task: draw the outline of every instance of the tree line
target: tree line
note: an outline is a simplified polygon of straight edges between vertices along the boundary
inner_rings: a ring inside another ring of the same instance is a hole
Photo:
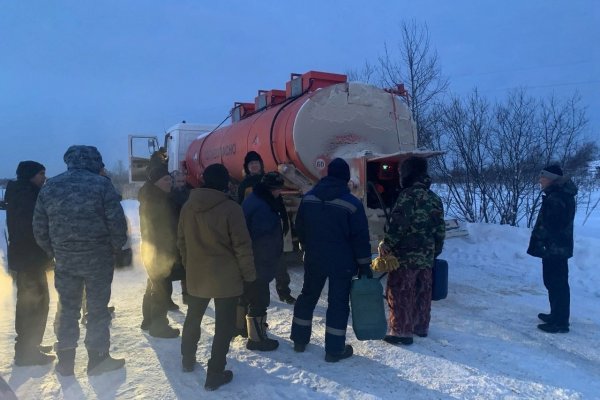
[[[586,214],[591,213],[597,205],[591,194],[600,187],[598,172],[590,172],[588,166],[599,154],[597,143],[584,137],[589,128],[585,104],[578,93],[535,97],[524,88],[510,90],[501,100],[485,98],[476,88],[466,95],[460,96],[450,92],[448,79],[442,73],[437,52],[432,45],[427,25],[412,20],[401,22],[401,38],[394,52],[385,42],[383,54],[373,62],[367,60],[362,67],[348,72],[349,78],[387,88],[404,84],[408,94],[404,99],[411,110],[417,126],[418,147],[444,151],[444,155],[432,158],[430,166],[433,177],[441,184],[440,189],[448,213],[469,222],[495,223],[530,227],[534,223],[541,201],[538,179],[539,171],[548,163],[558,163],[579,187],[578,206],[585,207]]]

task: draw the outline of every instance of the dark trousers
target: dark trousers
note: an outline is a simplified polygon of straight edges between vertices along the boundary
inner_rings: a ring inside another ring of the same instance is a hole
[[[430,268],[424,269],[415,269],[401,268],[389,273],[386,288],[386,297],[390,310],[388,326],[392,335],[403,337],[412,337],[414,333],[422,335],[428,333],[431,314],[432,284],[432,271]]]
[[[275,279],[276,283],[276,291],[280,297],[287,296],[291,295],[290,283],[291,281],[290,276],[287,270],[287,264],[281,258],[277,266]]]
[[[258,277],[254,284],[254,291],[248,300],[247,315],[250,317],[259,317],[263,316],[267,314],[267,309],[270,304],[270,295],[269,282],[263,280]]]
[[[145,322],[154,325],[168,325],[168,320],[167,316],[169,296],[168,295],[168,288],[172,285],[171,281],[163,278],[155,279],[148,278],[147,283],[146,290],[143,297],[142,306],[143,318]]]
[[[215,309],[215,333],[212,344],[211,357],[207,365],[207,370],[211,372],[222,372],[226,364],[226,358],[235,325],[238,297],[214,299]],[[201,331],[200,326],[210,300],[209,298],[200,298],[189,295],[188,300],[188,309],[182,332],[181,353],[183,357],[191,357],[195,358],[198,343],[200,339]]]
[[[329,279],[328,302],[326,317],[325,350],[329,353],[336,354],[344,351],[346,331],[350,309],[349,302],[351,283],[351,277],[342,277],[328,276],[305,266],[304,282],[303,287],[294,308],[294,314],[291,332],[291,339],[295,342],[306,344],[310,341],[313,313],[327,279]]]
[[[543,278],[544,284],[548,292],[550,307],[550,312],[554,323],[563,326],[569,326],[570,310],[570,289],[568,281],[568,259],[559,257],[542,258],[543,270]]]
[[[15,346],[15,356],[19,357],[31,352],[37,352],[43,338],[49,309],[49,292],[47,279],[45,270],[41,267],[40,269],[26,270],[17,272],[16,280],[17,286],[17,300],[16,305],[15,328],[17,336]]]

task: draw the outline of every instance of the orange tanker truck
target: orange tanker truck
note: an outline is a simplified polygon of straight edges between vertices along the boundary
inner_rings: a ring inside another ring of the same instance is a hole
[[[302,195],[325,174],[329,161],[337,157],[345,159],[351,167],[350,190],[366,205],[373,247],[382,238],[386,212],[394,203],[399,191],[398,167],[404,159],[412,155],[431,156],[434,152],[416,149],[416,128],[409,109],[402,97],[407,95],[401,86],[396,90],[386,90],[358,82],[348,82],[345,75],[312,71],[302,74],[292,74],[284,90],[259,90],[253,103],[235,103],[231,113],[231,124],[221,127],[181,123],[167,130],[163,146],[168,156],[170,170],[179,170],[185,173],[190,184],[195,187],[201,185],[203,169],[214,163],[223,163],[227,168],[236,184],[243,179],[243,163],[246,152],[257,151],[264,161],[265,171],[279,170],[286,181],[286,189],[283,194],[292,222]],[[158,138],[141,135],[131,135],[129,141],[132,180],[143,180],[149,154],[158,149]],[[135,156],[135,148],[145,150],[145,156]],[[291,237],[287,237],[287,248],[290,249]]]

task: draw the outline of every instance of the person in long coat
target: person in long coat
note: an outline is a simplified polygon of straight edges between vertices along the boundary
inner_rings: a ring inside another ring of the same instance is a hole
[[[150,170],[148,174],[148,180],[140,190],[138,195],[140,204],[139,210],[142,245],[142,259],[148,275],[147,287],[142,302],[143,319],[141,329],[149,331],[150,336],[165,338],[174,338],[179,336],[179,329],[169,326],[167,315],[170,299],[168,292],[174,267],[180,264],[180,258],[177,246],[177,232],[178,218],[176,205],[170,196],[172,181],[171,177],[166,167],[159,165]]]
[[[47,364],[55,359],[55,355],[45,354],[51,350],[51,346],[41,346],[45,330],[49,308],[49,292],[46,272],[50,265],[51,260],[45,252],[35,241],[32,224],[35,205],[41,188],[46,181],[45,168],[41,163],[33,161],[21,161],[17,168],[17,180],[8,182],[5,195],[8,236],[8,265],[10,269],[16,272],[17,296],[15,322],[15,330],[17,334],[15,341],[15,365],[19,366]]]
[[[570,289],[568,279],[568,260],[573,254],[573,224],[576,208],[576,200],[577,188],[569,177],[563,176],[563,172],[559,165],[554,164],[546,167],[540,173],[539,182],[543,192],[542,204],[533,229],[527,253],[531,255],[542,259],[543,275],[543,281],[548,293],[550,308],[550,313],[539,313],[538,318],[545,323],[538,324],[538,329],[548,333],[569,333],[570,305]]]
[[[188,309],[183,328],[181,348],[183,370],[189,372],[195,369],[197,347],[201,332],[200,325],[210,300],[214,298],[215,316],[215,332],[212,343],[211,356],[208,362],[205,389],[214,390],[232,380],[234,372],[225,369],[227,354],[235,325],[237,300],[245,291],[252,300],[252,289],[256,276],[251,241],[241,206],[229,197],[229,173],[222,164],[212,164],[203,171],[204,187],[192,190],[189,200],[182,207],[178,229],[178,246],[185,266],[188,295]]]

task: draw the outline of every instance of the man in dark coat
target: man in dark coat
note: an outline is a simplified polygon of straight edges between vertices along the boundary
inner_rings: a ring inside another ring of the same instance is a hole
[[[83,290],[85,285],[88,316],[85,343],[88,353],[87,374],[95,375],[123,367],[125,360],[112,358],[109,353],[110,343],[110,324],[111,318],[108,308],[114,271],[115,253],[120,252],[127,239],[127,226],[119,195],[110,181],[101,175],[102,158],[96,147],[75,145],[69,148],[64,156],[68,171],[48,180],[40,192],[34,212],[33,223],[34,236],[39,246],[50,256],[55,257],[55,286],[59,296],[60,310],[57,316],[55,331],[57,339],[55,346],[59,361],[55,369],[62,375],[73,375],[75,355],[79,337],[79,322]]]
[[[575,213],[577,188],[570,178],[563,176],[563,172],[559,165],[549,165],[541,171],[539,181],[543,194],[542,203],[531,237],[527,253],[535,257],[542,258],[544,284],[548,291],[550,310],[549,314],[541,313],[537,316],[545,323],[537,325],[540,330],[550,333],[569,333],[570,301],[570,289],[568,281],[568,260],[573,254],[573,224]]]
[[[351,356],[353,352],[351,345],[345,345],[345,337],[350,308],[349,299],[352,277],[357,274],[372,277],[370,240],[366,215],[361,201],[352,195],[348,187],[350,172],[348,164],[342,158],[336,158],[328,165],[328,175],[304,196],[299,208],[296,220],[296,227],[300,243],[305,251],[304,260],[305,275],[303,287],[295,305],[291,334],[295,351],[303,352],[310,339],[313,313],[326,280],[329,279],[328,306],[326,316],[325,349],[327,362],[335,362]]]
[[[23,161],[18,164],[16,181],[9,181],[5,193],[7,226],[9,235],[8,254],[8,263],[11,270],[16,271],[17,297],[15,323],[15,330],[17,334],[15,346],[15,362],[16,366],[47,364],[56,358],[52,355],[45,354],[39,350],[44,334],[49,308],[49,293],[46,272],[51,260],[43,249],[39,247],[34,238],[32,224],[34,208],[40,189],[45,182],[45,167],[40,163],[33,161]],[[49,351],[51,347],[43,346],[44,350]]]
[[[255,185],[259,184],[264,174],[264,163],[259,153],[251,151],[246,154],[244,161],[244,178],[238,187],[238,201],[241,205],[244,200],[252,191]],[[275,278],[276,284],[276,289],[280,300],[289,304],[294,304],[296,300],[291,294],[290,284],[291,280],[285,263],[281,261],[277,266]],[[283,236],[287,235],[289,230],[289,218],[281,194],[276,198],[278,205],[278,213],[281,219],[282,229]]]
[[[269,284],[275,277],[278,267],[281,263],[281,258],[283,251],[283,235],[279,211],[280,207],[277,199],[284,184],[283,178],[276,172],[270,172],[262,176],[260,183],[256,184],[252,192],[247,196],[242,205],[246,221],[252,242],[252,246],[257,277],[255,287],[256,301],[250,302],[247,315],[248,349],[266,351],[273,350],[278,347],[278,342],[267,337],[266,330],[267,308],[270,303],[270,297]]]
[[[178,214],[176,205],[170,196],[172,181],[170,174],[165,166],[156,166],[148,172],[148,180],[140,190],[138,196],[140,204],[139,210],[142,245],[142,259],[148,275],[147,287],[142,302],[143,321],[141,326],[142,330],[148,330],[151,336],[163,338],[174,338],[179,336],[179,329],[170,327],[167,314],[170,298],[168,291],[172,284],[170,277],[175,265],[181,264],[179,254],[176,243],[177,239]]]

